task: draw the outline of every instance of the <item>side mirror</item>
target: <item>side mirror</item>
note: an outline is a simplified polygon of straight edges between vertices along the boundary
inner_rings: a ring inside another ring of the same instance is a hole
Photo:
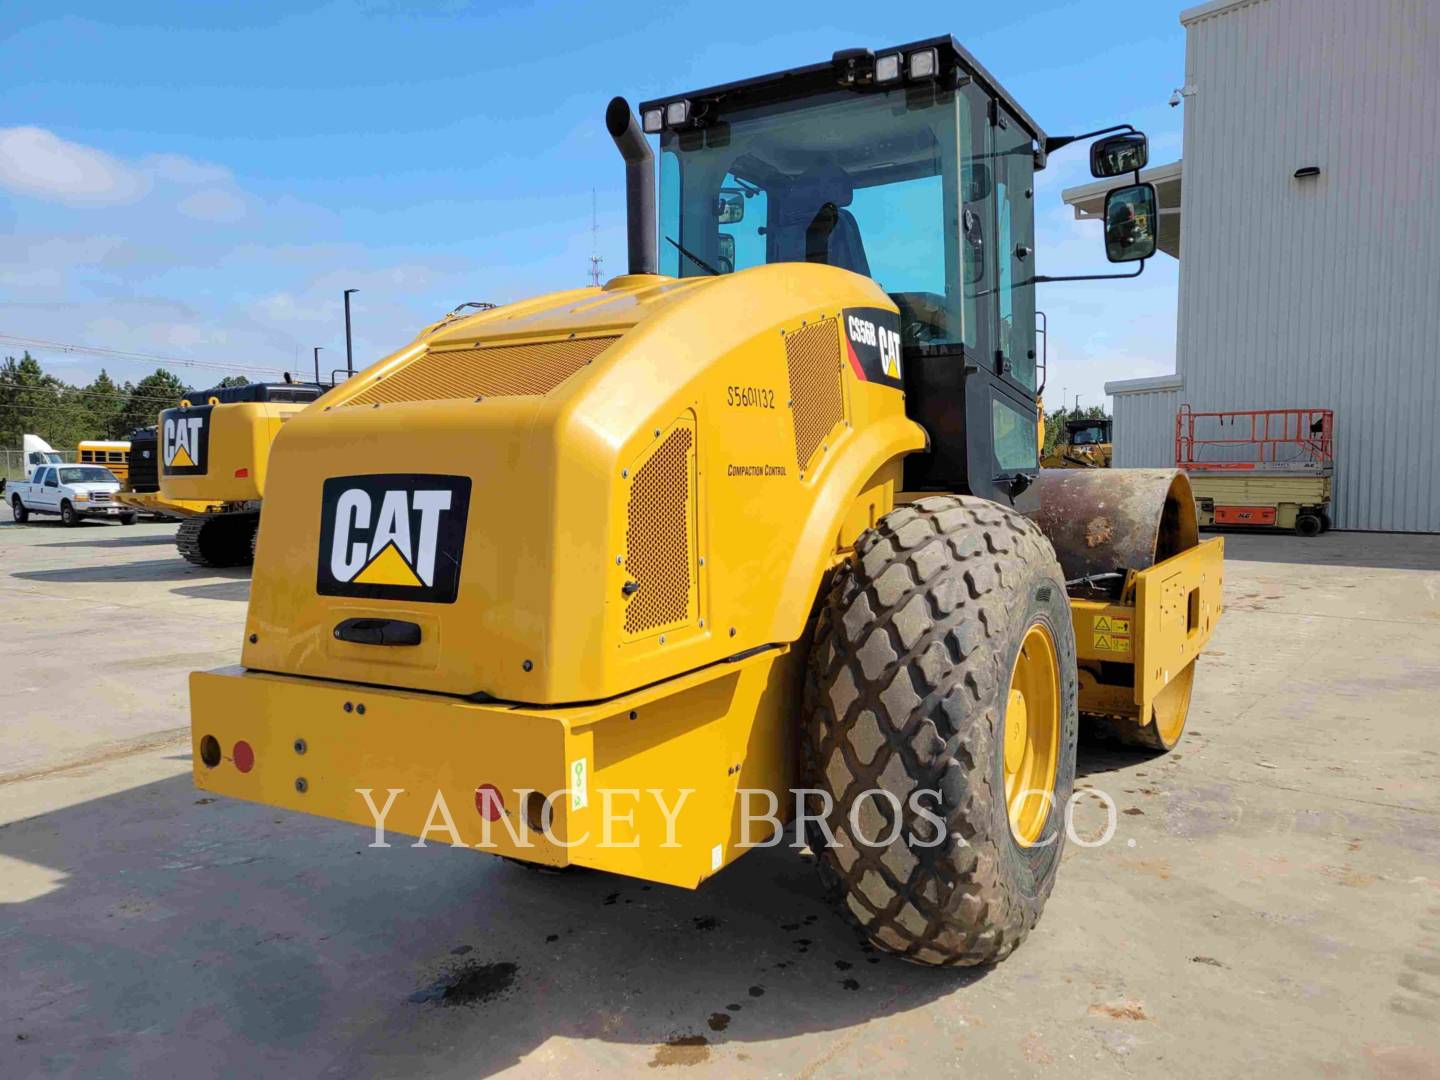
[[[1092,175],[1097,178],[1109,178],[1140,170],[1148,164],[1148,140],[1144,133],[1135,132],[1109,136],[1093,143],[1090,150],[1090,164]]]
[[[1147,183],[1116,188],[1107,193],[1104,212],[1106,254],[1110,262],[1117,263],[1145,260],[1154,255],[1157,246],[1158,224],[1158,207],[1154,185]]]
[[[722,189],[717,199],[717,220],[719,225],[727,225],[739,223],[743,220],[745,214],[744,197],[742,192]]]
[[[984,164],[975,163],[963,166],[961,173],[964,202],[979,202],[988,198],[993,191],[993,181],[990,169]]]

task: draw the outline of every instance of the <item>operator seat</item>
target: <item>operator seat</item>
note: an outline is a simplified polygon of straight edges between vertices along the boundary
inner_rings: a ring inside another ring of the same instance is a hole
[[[821,262],[870,277],[870,270],[858,224],[846,208],[853,200],[853,182],[844,170],[833,164],[813,167],[801,174],[785,189],[779,217],[779,231],[776,261]]]

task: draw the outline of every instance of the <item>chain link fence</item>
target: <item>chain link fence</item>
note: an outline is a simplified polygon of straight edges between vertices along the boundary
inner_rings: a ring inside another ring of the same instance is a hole
[[[0,476],[9,481],[23,481],[25,477],[25,452],[21,450],[0,450]],[[64,463],[72,464],[77,461],[78,450],[57,450]]]

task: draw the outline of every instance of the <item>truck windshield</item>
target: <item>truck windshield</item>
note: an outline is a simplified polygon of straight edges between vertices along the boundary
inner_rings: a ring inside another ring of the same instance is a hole
[[[87,467],[64,467],[59,470],[61,484],[94,483],[118,483],[117,478],[107,469],[93,466]]]
[[[963,93],[937,91],[918,103],[911,88],[861,94],[842,91],[720,113],[718,122],[699,130],[666,131],[661,137],[660,254],[662,273],[682,277],[723,274],[771,262],[823,262],[870,277],[889,293],[902,312],[902,337],[907,344],[975,343],[976,299],[995,290],[978,224],[962,242],[965,209],[992,221],[991,190],[984,164],[971,158],[972,111]]]

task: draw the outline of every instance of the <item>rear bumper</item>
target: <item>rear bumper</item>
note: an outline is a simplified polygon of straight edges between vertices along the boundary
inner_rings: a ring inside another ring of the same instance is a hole
[[[389,844],[405,843],[395,833],[555,866],[578,864],[692,889],[742,851],[740,788],[773,790],[784,813],[794,769],[788,721],[796,702],[793,653],[778,648],[732,664],[722,664],[606,703],[545,709],[476,703],[446,696],[268,674],[232,668],[190,676],[195,785],[202,790],[362,825],[373,844],[377,814],[396,791],[383,825]],[[495,821],[485,820],[483,784],[499,789],[504,809]],[[761,825],[751,830],[750,841],[761,841],[772,831]],[[551,805],[548,835],[543,814],[547,796]]]

